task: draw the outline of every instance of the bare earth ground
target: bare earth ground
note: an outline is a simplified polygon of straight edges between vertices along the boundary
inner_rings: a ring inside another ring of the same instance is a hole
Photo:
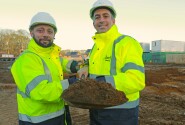
[[[150,64],[146,64],[145,70],[146,74],[146,87],[141,93],[141,99],[140,108],[139,121],[140,125],[185,125],[185,65],[180,65],[170,64],[164,65]],[[15,84],[12,84],[13,80],[9,70],[7,68],[11,63],[4,63],[0,62],[0,125],[18,125],[17,118],[17,112],[16,93],[16,89]],[[73,125],[88,125],[89,118],[88,117],[88,110],[71,107],[70,106],[70,110],[72,115]]]

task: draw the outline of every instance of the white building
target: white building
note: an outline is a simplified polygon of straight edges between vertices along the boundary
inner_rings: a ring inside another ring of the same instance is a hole
[[[157,41],[152,41],[152,47],[151,45],[152,49],[151,48],[152,52],[185,52],[185,42],[181,41],[164,40],[155,40]]]

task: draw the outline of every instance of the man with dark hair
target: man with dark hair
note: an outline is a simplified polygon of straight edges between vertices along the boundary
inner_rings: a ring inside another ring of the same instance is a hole
[[[145,86],[145,79],[144,66],[142,56],[143,51],[139,43],[133,38],[129,36],[120,34],[117,27],[115,23],[116,12],[112,4],[109,0],[97,0],[93,5],[90,11],[90,16],[93,21],[93,25],[96,30],[97,31],[93,37],[94,45],[89,55],[89,77],[98,81],[102,81],[106,82],[111,85],[116,89],[125,93],[127,98],[128,98],[128,102],[117,106],[110,107],[103,109],[90,109],[90,125],[138,125],[139,97],[139,93]]]

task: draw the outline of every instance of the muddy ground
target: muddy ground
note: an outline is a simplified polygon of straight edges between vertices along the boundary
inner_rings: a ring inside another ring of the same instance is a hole
[[[178,65],[172,64],[164,65],[150,64],[146,64],[145,70],[146,74],[146,87],[141,93],[141,98],[139,120],[140,125],[185,125],[185,65]],[[12,63],[4,63],[0,62],[0,125],[18,125],[17,118],[17,113],[16,92],[16,88],[9,70],[7,67]],[[73,125],[88,125],[89,118],[88,117],[88,110],[79,108],[69,107],[72,115]]]

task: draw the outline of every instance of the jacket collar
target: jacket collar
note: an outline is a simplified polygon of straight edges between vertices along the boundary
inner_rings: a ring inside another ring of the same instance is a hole
[[[114,24],[107,32],[98,34],[99,33],[94,33],[96,34],[92,37],[94,41],[95,40],[97,39],[101,41],[101,40],[105,41],[103,42],[114,41],[119,35],[118,29],[116,25]]]
[[[48,55],[49,54],[50,55],[52,53],[57,53],[61,51],[61,48],[53,43],[53,45],[49,47],[45,48],[40,46],[35,42],[33,38],[32,38],[29,43],[28,46],[28,50],[29,50],[36,53],[40,55]]]

